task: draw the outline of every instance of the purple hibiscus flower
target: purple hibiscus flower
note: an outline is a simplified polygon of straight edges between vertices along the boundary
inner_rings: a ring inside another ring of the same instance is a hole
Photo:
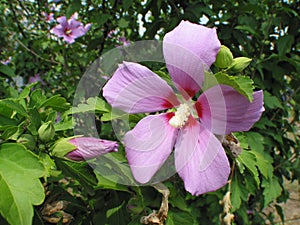
[[[216,85],[202,92],[195,102],[193,98],[201,89],[204,78],[204,72],[208,70],[214,61],[220,48],[220,44],[215,30],[183,20],[175,29],[165,35],[163,42],[163,53],[170,76],[178,91],[177,93],[162,79],[146,67],[136,63],[123,62],[115,72],[112,77],[103,88],[103,95],[112,106],[128,113],[150,113],[170,109],[164,113],[147,116],[138,122],[134,129],[126,133],[124,137],[124,142],[126,154],[134,178],[141,183],[148,183],[170,155],[174,147],[175,166],[179,176],[184,180],[185,189],[194,195],[198,195],[218,189],[226,184],[230,171],[230,165],[225,152],[220,142],[215,135],[222,135],[237,131],[247,131],[260,117],[264,109],[263,104],[263,91],[254,92],[253,101],[249,102],[246,98],[231,87],[226,85]]]
[[[130,41],[126,40],[126,38],[124,37],[119,37],[118,41],[124,46],[129,46],[130,45]]]
[[[39,82],[43,84],[44,84],[44,82],[41,78],[38,72],[37,74],[36,74],[33,76],[29,77],[28,83],[30,84],[35,82]]]
[[[12,58],[10,55],[8,59],[4,61],[0,61],[2,63],[0,64],[7,65],[11,62]]]
[[[49,13],[43,12],[42,13],[42,14],[46,22],[50,23],[50,22],[54,21],[54,13],[52,13],[52,12],[48,14]]]
[[[90,29],[91,25],[90,23],[84,26],[81,22],[77,21],[78,15],[78,13],[75,13],[67,20],[65,16],[58,17],[56,22],[60,23],[53,28],[49,31],[59,37],[63,37],[66,42],[70,44],[74,43],[76,38],[83,36]]]
[[[118,150],[118,146],[117,142],[113,141],[105,140],[92,137],[77,137],[69,140],[67,141],[77,147],[76,148],[76,149],[66,154],[66,158],[76,161],[82,161],[98,157],[107,153],[112,152],[117,152]]]

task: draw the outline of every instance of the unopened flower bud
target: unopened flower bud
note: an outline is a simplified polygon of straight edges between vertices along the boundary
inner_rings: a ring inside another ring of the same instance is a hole
[[[36,145],[36,141],[34,137],[32,135],[28,134],[23,134],[18,138],[17,142],[23,145],[28,149],[30,150],[34,150]]]
[[[245,57],[238,57],[233,59],[233,62],[229,69],[230,69],[231,72],[233,72],[237,73],[242,71],[251,63],[252,59]]]
[[[58,157],[65,157],[71,160],[78,161],[82,161],[98,157],[107,153],[112,152],[117,152],[118,150],[118,146],[117,142],[113,141],[98,139],[100,138],[88,137],[71,137],[73,138],[63,139],[59,140],[55,145],[52,151],[52,154]]]
[[[225,68],[229,67],[233,62],[233,56],[229,48],[223,45],[222,45],[218,53],[215,63],[214,63],[217,67],[222,69]]]
[[[48,122],[42,124],[38,130],[38,134],[40,139],[41,140],[45,142],[47,142],[54,138],[55,133],[55,129],[53,124],[52,121],[48,121]]]

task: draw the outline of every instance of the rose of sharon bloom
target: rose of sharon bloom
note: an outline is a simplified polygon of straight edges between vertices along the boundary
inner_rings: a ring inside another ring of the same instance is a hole
[[[117,142],[113,141],[105,140],[92,137],[77,137],[69,140],[67,141],[77,147],[76,148],[76,149],[66,154],[66,158],[76,161],[82,161],[98,157],[107,153],[112,152],[117,152],[118,150],[118,146]]]
[[[120,43],[124,46],[129,46],[130,45],[130,41],[126,40],[126,38],[124,37],[119,37],[119,39],[118,39]]]
[[[28,83],[30,84],[36,82],[41,82],[43,84],[44,83],[39,74],[38,73],[33,76],[29,77]]]
[[[252,102],[228,85],[217,85],[210,88],[201,93],[197,101],[192,99],[201,88],[204,78],[204,71],[208,70],[214,61],[220,48],[220,44],[215,30],[183,20],[175,29],[165,35],[163,42],[163,53],[170,76],[179,93],[175,93],[171,87],[161,78],[146,67],[136,63],[123,62],[115,72],[112,77],[103,88],[103,95],[112,106],[128,113],[148,113],[171,109],[164,113],[147,116],[139,121],[133,130],[126,133],[124,137],[124,142],[126,154],[133,176],[140,183],[148,183],[170,155],[174,147],[175,166],[179,176],[184,180],[185,189],[195,196],[218,189],[226,184],[230,171],[229,161],[221,144],[214,134],[222,135],[237,131],[247,131],[260,117],[264,109],[263,104],[263,94],[261,90],[254,93]]]
[[[53,28],[52,28],[50,32],[58,36],[59,37],[63,37],[66,42],[70,44],[74,43],[76,38],[83,36],[90,29],[91,25],[90,23],[84,26],[81,22],[77,21],[78,15],[78,13],[75,13],[67,20],[65,16],[58,17],[56,22],[60,23]]]
[[[7,65],[11,62],[12,58],[10,55],[8,59],[4,61],[0,61],[2,63],[0,64]]]
[[[49,14],[45,12],[42,12],[42,14],[46,22],[50,23],[51,22],[54,20],[54,13],[49,13]]]

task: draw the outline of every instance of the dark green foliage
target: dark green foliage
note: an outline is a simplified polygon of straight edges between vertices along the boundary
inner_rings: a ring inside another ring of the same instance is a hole
[[[25,179],[34,181],[38,192],[44,183],[45,194],[43,203],[39,202],[43,197],[30,201],[23,196],[22,202],[28,200],[25,204],[34,205],[33,224],[47,224],[45,217],[54,216],[61,217],[65,212],[73,216],[69,224],[81,224],[138,225],[141,217],[159,209],[162,197],[153,187],[140,187],[117,184],[97,174],[85,163],[74,163],[53,157],[50,153],[51,146],[60,138],[74,135],[72,114],[95,111],[97,130],[101,132],[101,136],[112,140],[116,137],[112,130],[110,106],[101,98],[89,98],[83,102],[78,102],[73,112],[70,110],[77,84],[88,66],[105,53],[121,44],[118,37],[125,37],[130,41],[162,39],[165,33],[177,26],[182,19],[204,24],[209,27],[216,27],[221,43],[230,49],[234,57],[247,57],[252,59],[251,65],[238,74],[229,70],[212,69],[219,81],[231,85],[251,100],[252,88],[264,90],[265,110],[261,119],[249,132],[236,134],[243,149],[242,155],[235,159],[228,150],[232,169],[229,184],[220,190],[197,197],[192,196],[185,191],[182,181],[175,175],[165,182],[171,192],[169,200],[169,216],[166,225],[193,224],[221,224],[219,217],[224,210],[220,202],[227,191],[231,191],[232,212],[234,216],[234,224],[263,224],[266,218],[273,220],[272,215],[265,215],[262,210],[274,202],[285,202],[288,197],[284,181],[300,181],[300,160],[299,156],[300,144],[300,31],[300,4],[292,0],[285,1],[273,0],[227,1],[205,0],[201,1],[155,0],[138,1],[134,0],[110,0],[106,1],[90,0],[72,0],[59,2],[60,10],[53,11],[55,18],[65,15],[69,17],[75,12],[79,12],[79,20],[85,24],[91,22],[92,26],[89,32],[70,46],[61,39],[56,39],[49,31],[56,23],[47,23],[43,17],[42,12],[50,13],[52,4],[45,0],[41,1],[2,0],[0,6],[0,60],[5,62],[11,55],[12,59],[8,65],[0,65],[0,156],[10,157],[5,148],[15,148],[26,160],[31,159],[38,166],[38,174],[26,174]],[[116,172],[130,180],[129,172],[121,164],[126,161],[122,147],[120,152],[108,158],[113,164]],[[38,138],[38,130],[41,125],[51,120],[55,128],[55,137],[46,144]],[[0,224],[6,224],[4,218],[12,224],[21,224],[22,219],[27,222],[29,218],[17,212],[20,217],[16,219],[15,214],[7,214],[5,203],[0,201]],[[44,210],[46,205],[59,201],[69,202],[66,207],[50,215],[45,215]],[[29,85],[29,78],[38,74],[43,81]],[[130,119],[132,128],[143,115],[133,115]],[[159,75],[164,76],[164,68],[153,64],[152,70],[157,70]],[[275,207],[282,220],[284,217],[280,205],[276,204]],[[9,185],[5,188],[1,186],[0,192],[10,191]],[[124,115],[114,112],[115,118],[120,118]],[[94,124],[93,120],[85,124],[88,128]],[[140,32],[140,23],[143,23],[144,32]],[[110,169],[109,165],[105,164],[102,169]],[[33,215],[32,210],[29,206],[29,216]],[[22,176],[21,172],[17,171],[15,176]],[[17,202],[12,202],[16,207],[20,207]],[[117,32],[110,36],[113,29]],[[0,168],[0,180],[3,175]],[[116,165],[114,159],[121,163]],[[29,188],[25,184],[24,191]]]

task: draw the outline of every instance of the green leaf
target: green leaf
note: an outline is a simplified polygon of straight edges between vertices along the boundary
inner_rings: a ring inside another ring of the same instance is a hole
[[[129,115],[126,113],[122,111],[117,109],[113,109],[113,111],[102,114],[104,115],[101,117],[101,121],[109,121],[117,119],[121,119],[121,118],[125,119],[127,118],[128,120]]]
[[[41,106],[40,104],[39,108],[46,107],[51,107],[56,110],[61,111],[65,111],[69,109],[70,108],[70,104],[67,102],[65,98],[61,97],[59,96],[61,95],[55,95],[41,103]]]
[[[14,100],[6,99],[2,99],[4,100],[0,100],[0,114],[7,116],[12,114],[17,113],[25,117],[28,116],[26,111],[23,106],[16,101]]]
[[[39,108],[41,104],[45,101],[46,101],[46,96],[43,95],[41,89],[37,89],[35,90],[31,93],[30,98],[29,107],[32,108]]]
[[[96,176],[98,180],[98,183],[97,188],[101,189],[105,189],[121,191],[129,192],[128,188],[127,187],[127,186],[122,185],[118,183],[112,181],[106,178],[98,173],[96,173]]]
[[[245,133],[248,140],[248,143],[251,149],[261,151],[265,150],[264,149],[264,137],[260,134],[256,132],[247,132]]]
[[[89,194],[94,194],[94,191],[93,186],[97,186],[97,180],[95,175],[92,169],[87,162],[74,162],[63,160],[57,158],[55,161],[58,168],[58,169],[62,170],[65,175],[68,176],[72,177],[78,180],[80,183],[85,189]]]
[[[66,11],[66,14],[67,18],[71,18],[69,17],[73,15],[72,14],[79,11],[81,7],[81,0],[73,0],[69,5]]]
[[[276,211],[280,217],[282,222],[284,223],[285,221],[285,217],[284,212],[282,206],[278,205],[280,204],[275,204]]]
[[[279,55],[285,55],[285,54],[290,52],[293,44],[294,42],[294,37],[291,35],[284,35],[286,36],[282,36],[277,40],[276,45],[277,43],[277,49],[279,53]]]
[[[124,201],[122,204],[114,208],[108,209],[106,213],[106,217],[109,218],[111,217],[116,213],[122,208],[124,207],[125,203]]]
[[[36,83],[32,83],[28,85],[22,90],[22,91],[19,96],[18,99],[20,99],[28,97],[31,89]]]
[[[269,178],[272,173],[273,175],[273,168],[272,164],[273,160],[271,156],[269,154],[262,152],[261,152],[258,150],[254,150],[252,151],[255,155],[257,160],[257,164],[256,164],[258,168],[261,173],[265,178]]]
[[[136,183],[133,177],[130,169],[124,156],[121,152],[115,152],[117,153],[113,153],[107,154],[99,158],[93,165],[95,172],[100,174],[106,178],[106,179],[124,184],[132,184],[132,185],[136,184]]]
[[[53,159],[49,156],[50,155],[42,152],[40,152],[39,155],[40,162],[42,163],[46,171],[45,176],[46,177],[51,177],[49,176],[53,175],[54,169],[52,168],[55,168],[55,163]]]
[[[261,129],[268,129],[268,127],[271,127],[276,128],[276,124],[267,118],[266,117],[262,117],[254,126]]]
[[[166,183],[166,185],[169,189],[170,191],[169,202],[172,207],[176,207],[182,211],[186,211],[189,212],[191,211],[189,207],[188,209],[187,201],[186,203],[185,199],[180,192],[180,190],[171,183]]]
[[[41,120],[40,115],[36,108],[32,108],[28,109],[28,111],[30,124],[27,127],[29,131],[30,131],[32,135],[37,135],[38,133],[37,131],[41,124]]]
[[[246,31],[253,35],[256,35],[257,34],[255,30],[251,27],[247,25],[239,25],[234,28],[242,31]]]
[[[26,150],[24,146],[13,143],[3,144],[0,149],[0,188],[1,192],[0,205],[0,212],[5,219],[11,224],[26,225],[31,224],[33,214],[33,209],[32,205],[38,205],[42,203],[45,197],[44,193],[44,189],[38,178],[44,176],[45,170],[42,164],[40,163],[38,158],[32,153]]]
[[[256,132],[249,132],[245,133],[247,141],[252,151],[248,151],[255,155],[256,161],[256,165],[260,173],[266,178],[268,178],[273,172],[273,165],[272,167],[273,160],[271,156],[268,153],[264,152],[264,137],[260,134]]]
[[[0,115],[0,130],[3,130],[4,127],[9,126],[16,126],[18,123],[19,122],[13,119],[11,119],[7,117]]]
[[[103,99],[96,97],[92,97],[88,99],[86,104],[80,104],[76,107],[73,107],[68,113],[68,114],[85,113],[83,112],[96,111],[101,113],[105,113],[110,112],[110,108],[111,108]]]
[[[257,185],[261,184],[258,176],[258,171],[256,167],[257,161],[256,163],[256,158],[255,154],[254,154],[250,151],[243,150],[242,152],[237,159],[239,163],[243,164],[252,174]],[[243,173],[243,172],[244,171],[240,172]]]
[[[253,101],[253,88],[254,90],[253,82],[249,77],[243,76],[232,76],[219,72],[221,73],[217,73],[214,75],[210,73],[205,73],[205,77],[203,86],[203,90],[205,90],[219,84],[223,84],[228,85],[232,87],[241,94],[245,96],[249,101]]]
[[[265,106],[271,109],[278,108],[284,109],[283,108],[283,107],[280,102],[278,98],[276,96],[272,96],[269,92],[265,91],[264,92],[264,100]]]
[[[173,225],[186,224],[195,225],[199,224],[191,213],[178,211],[177,210],[171,211],[169,211],[168,216],[166,223],[166,225]]]
[[[4,131],[1,135],[1,138],[5,140],[16,140],[21,133],[23,132],[23,130],[22,128],[21,130],[22,124],[18,126],[9,126],[5,127]]]
[[[102,13],[101,16],[95,16],[93,19],[94,21],[99,27],[106,23],[110,18],[111,20],[111,15],[109,14]]]
[[[106,211],[107,225],[110,224],[127,225],[128,223],[126,217],[128,212],[127,211],[125,201],[123,201],[122,204],[117,206],[113,208],[111,208]]]
[[[2,73],[8,76],[9,77],[14,77],[15,75],[14,69],[13,71],[9,66],[4,65],[0,65],[0,73]]]
[[[262,183],[262,187],[264,187],[263,196],[264,194],[264,207],[265,207],[274,200],[281,195],[282,189],[277,178],[276,177],[272,177],[272,178],[268,180],[264,179]]]
[[[65,118],[58,123],[54,125],[56,133],[58,131],[62,131],[72,129],[74,128],[74,125],[75,123],[72,117],[69,117]]]
[[[242,201],[246,201],[248,197],[248,192],[245,188],[243,183],[242,182],[242,176],[240,175],[236,172],[233,179],[231,187],[231,199],[232,207],[233,212],[240,208]]]
[[[127,0],[122,2],[123,6],[124,9],[127,10],[129,9],[133,2],[133,0]]]
[[[118,26],[121,28],[127,28],[129,24],[129,21],[125,20],[127,19],[121,18],[118,22]]]

